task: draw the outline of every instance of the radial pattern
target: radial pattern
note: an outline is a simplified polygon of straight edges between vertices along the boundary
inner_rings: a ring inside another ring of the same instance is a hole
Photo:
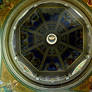
[[[81,54],[82,54],[83,50],[83,42],[84,28],[82,24],[83,21],[82,20],[78,14],[73,10],[72,9],[59,4],[43,4],[38,7],[31,10],[21,19],[19,24],[18,31],[19,35],[18,44],[20,41],[20,45],[21,53],[34,67],[40,71],[60,71],[65,70],[74,63]]]

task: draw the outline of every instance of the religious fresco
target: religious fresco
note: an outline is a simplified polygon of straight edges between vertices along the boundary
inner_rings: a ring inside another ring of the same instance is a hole
[[[39,90],[30,89],[26,87],[13,77],[8,70],[4,62],[2,61],[4,60],[3,58],[0,62],[0,70],[1,68],[0,73],[0,92],[43,92]],[[4,22],[6,18],[9,13],[16,5],[22,1],[23,0],[0,0],[0,27],[0,31],[2,31],[1,29],[2,29]],[[81,85],[76,86],[76,88],[69,89],[69,92],[91,92],[92,90],[92,76],[90,75],[87,79],[80,84]],[[24,37],[25,39],[25,35],[27,40],[28,38],[28,34],[24,33],[26,32],[24,30],[23,33],[21,31],[21,39],[25,40]],[[91,9],[92,6],[92,0],[83,0]],[[22,68],[24,67],[24,71],[27,71],[29,74],[29,70],[24,66]],[[21,42],[23,46],[24,45],[28,43],[27,42],[25,43]],[[43,70],[46,69],[50,70],[50,68],[46,68],[48,67],[44,68],[43,69]],[[78,32],[80,33],[81,36],[82,34],[82,32]],[[26,57],[29,59],[30,59],[27,55]],[[55,68],[52,70],[56,69],[58,68]],[[79,41],[81,39],[80,37]],[[38,64],[40,62],[36,63]],[[49,66],[48,63],[47,66]],[[39,67],[37,65],[35,66]],[[38,22],[38,19],[37,20]],[[71,50],[70,51],[71,53]],[[35,51],[34,52],[35,54]],[[70,63],[71,65],[71,62]]]
[[[16,80],[8,71],[4,63],[2,61],[2,66],[3,70],[2,68],[2,74],[0,78],[0,92],[36,92],[27,88]]]

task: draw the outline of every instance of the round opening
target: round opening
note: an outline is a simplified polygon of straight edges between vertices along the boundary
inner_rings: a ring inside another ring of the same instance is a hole
[[[57,42],[57,36],[56,35],[52,33],[53,34],[49,34],[46,39],[48,44],[53,45]]]

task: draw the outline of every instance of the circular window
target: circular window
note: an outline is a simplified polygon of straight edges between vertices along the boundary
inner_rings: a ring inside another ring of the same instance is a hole
[[[23,10],[12,20],[10,28],[6,27],[4,35],[4,41],[5,49],[4,51],[7,56],[6,60],[13,73],[18,77],[19,75],[25,80],[29,82],[31,84],[26,84],[28,85],[32,84],[38,86],[55,88],[64,86],[69,85],[76,80],[78,76],[84,73],[85,72],[89,64],[90,66],[91,54],[91,48],[90,43],[91,45],[91,38],[92,40],[90,29],[91,29],[91,25],[88,19],[84,13],[81,10],[69,3],[64,1],[49,1],[45,2],[42,2],[34,4],[28,7]],[[18,76],[17,75],[14,71],[19,71]],[[13,67],[13,71],[12,69],[11,67]]]

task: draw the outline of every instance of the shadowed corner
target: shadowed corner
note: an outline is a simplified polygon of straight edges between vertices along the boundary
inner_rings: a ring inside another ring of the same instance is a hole
[[[0,0],[0,5],[3,3],[3,2],[4,1]]]

